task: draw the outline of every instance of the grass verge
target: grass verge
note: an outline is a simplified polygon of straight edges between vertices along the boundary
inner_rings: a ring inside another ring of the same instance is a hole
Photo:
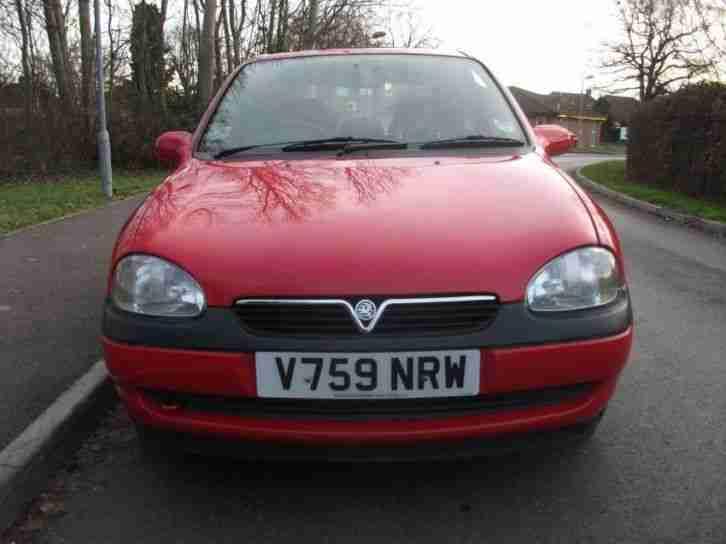
[[[28,181],[0,181],[0,234],[4,234],[20,228],[50,220],[81,211],[101,206],[109,201],[101,193],[99,174],[92,172],[86,172],[43,181],[38,180]],[[142,171],[140,172],[114,172],[113,180],[115,201],[140,193],[147,192],[160,183],[166,177],[163,171]]]
[[[676,211],[710,220],[726,223],[726,202],[722,203],[694,198],[682,194],[628,181],[625,180],[625,161],[606,161],[586,166],[581,170],[582,174],[595,182],[626,195]]]

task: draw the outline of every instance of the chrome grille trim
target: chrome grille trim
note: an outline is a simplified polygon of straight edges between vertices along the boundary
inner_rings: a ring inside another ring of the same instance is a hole
[[[475,295],[472,296],[428,297],[412,298],[394,298],[385,300],[377,309],[373,318],[366,326],[357,316],[353,305],[344,299],[240,299],[234,302],[237,307],[247,304],[270,305],[307,305],[311,306],[322,305],[332,305],[344,307],[348,312],[359,332],[366,334],[372,332],[387,308],[395,305],[460,303],[471,302],[497,302],[497,297],[493,295]]]

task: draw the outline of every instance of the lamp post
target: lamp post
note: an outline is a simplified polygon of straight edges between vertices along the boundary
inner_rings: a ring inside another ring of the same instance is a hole
[[[581,84],[580,101],[579,107],[578,130],[578,137],[580,142],[584,142],[583,125],[584,107],[584,103],[585,81],[594,79],[594,75],[587,75],[586,77],[583,72],[583,76],[581,80]]]
[[[95,22],[96,54],[96,89],[97,123],[98,130],[97,135],[98,155],[101,180],[101,187],[105,196],[109,198],[113,197],[110,137],[107,128],[104,82],[104,75],[102,41],[101,39],[102,31],[100,11],[100,0],[94,0]]]

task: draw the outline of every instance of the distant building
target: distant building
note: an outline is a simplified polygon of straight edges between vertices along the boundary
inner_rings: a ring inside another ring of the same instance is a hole
[[[576,134],[578,138],[579,145],[584,146],[598,145],[601,141],[602,124],[608,119],[594,109],[595,101],[589,92],[585,94],[573,93],[553,92],[548,95],[544,95],[516,87],[509,87],[533,127],[542,124],[556,124],[564,127]]]
[[[542,124],[557,124],[557,113],[549,104],[548,97],[517,87],[511,87],[509,88],[533,127]]]

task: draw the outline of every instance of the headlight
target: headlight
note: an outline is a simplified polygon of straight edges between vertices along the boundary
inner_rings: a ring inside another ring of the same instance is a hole
[[[532,311],[564,311],[590,308],[604,305],[615,300],[623,286],[618,269],[615,257],[609,250],[598,247],[587,247],[570,252],[554,259],[540,269],[529,283],[526,294],[527,304]]]
[[[186,272],[177,266],[160,258],[147,255],[132,255],[121,259],[115,268],[111,297],[115,305],[125,311],[153,316],[172,317],[195,317],[202,313],[206,303],[204,294],[198,283]]]

